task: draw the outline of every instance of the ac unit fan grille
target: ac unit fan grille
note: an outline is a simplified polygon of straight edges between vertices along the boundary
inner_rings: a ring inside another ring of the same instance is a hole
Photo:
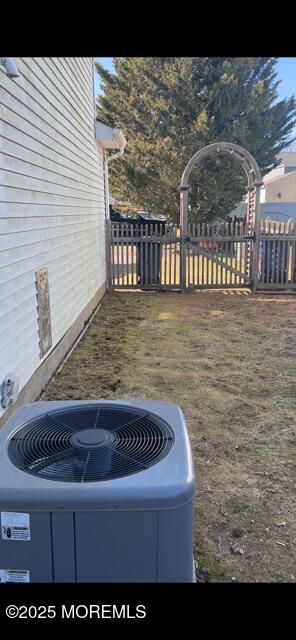
[[[52,411],[24,425],[12,435],[8,448],[9,458],[16,467],[30,474],[51,480],[82,483],[115,479],[142,471],[152,466],[168,453],[173,443],[173,433],[166,423],[156,416],[138,409],[97,405]]]

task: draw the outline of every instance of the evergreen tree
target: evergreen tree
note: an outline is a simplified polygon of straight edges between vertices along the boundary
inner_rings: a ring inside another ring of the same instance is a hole
[[[98,98],[97,118],[105,123],[122,129],[127,139],[127,146],[122,160],[110,164],[110,178],[111,192],[122,209],[137,210],[144,208],[155,214],[163,214],[176,222],[179,218],[179,182],[186,164],[196,151],[213,142],[228,141],[245,147],[257,160],[263,175],[277,164],[276,155],[296,138],[290,138],[296,121],[296,103],[294,97],[278,101],[276,73],[276,58],[224,58],[172,57],[136,58],[114,58],[115,73],[109,73],[100,64],[96,64],[104,93]],[[227,215],[241,200],[245,193],[246,181],[244,171],[233,160],[223,157],[204,159],[193,168],[190,181],[191,189],[189,197],[191,220],[208,220]]]

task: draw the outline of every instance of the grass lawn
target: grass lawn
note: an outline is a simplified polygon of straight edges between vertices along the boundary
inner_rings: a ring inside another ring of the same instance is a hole
[[[106,295],[91,325],[74,351],[44,391],[41,399],[158,399],[178,403],[184,412],[191,439],[197,478],[195,556],[198,563],[198,580],[203,581],[296,581],[296,532],[295,505],[296,457],[296,300],[286,296],[250,296],[247,291],[199,291],[182,294],[169,292],[145,293],[123,292]]]

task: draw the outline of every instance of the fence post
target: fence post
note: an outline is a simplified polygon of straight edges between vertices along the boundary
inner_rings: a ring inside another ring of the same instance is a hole
[[[262,183],[255,183],[255,190],[254,223],[254,229],[255,237],[253,254],[252,267],[252,291],[254,295],[257,289],[259,274],[259,261],[260,239],[260,188]]]
[[[183,185],[179,187],[180,195],[180,280],[181,290],[183,293],[186,289],[186,248],[188,213],[188,197],[189,185]]]
[[[183,225],[180,225],[180,284],[181,292],[187,291],[186,290],[186,234],[183,229]]]
[[[105,234],[105,244],[106,266],[106,287],[108,293],[112,292],[113,288],[112,275],[111,250],[111,222],[108,218],[106,221]]]
[[[296,239],[295,241],[296,226],[295,222],[291,219],[289,219],[288,228],[288,233],[289,235],[293,234],[290,241],[289,239],[287,245],[287,255],[289,256],[290,251],[290,268],[288,265],[287,274],[287,281],[288,279],[288,274],[290,270],[291,283],[296,285]],[[289,259],[288,257],[287,262],[289,266]]]

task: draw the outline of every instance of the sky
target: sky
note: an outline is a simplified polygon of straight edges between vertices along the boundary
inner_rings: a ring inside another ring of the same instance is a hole
[[[281,81],[281,82],[278,88],[279,95],[279,99],[282,99],[296,95],[296,57],[280,57],[277,64],[278,77]],[[113,69],[113,58],[107,57],[98,57],[97,59],[107,70],[112,71]],[[97,94],[102,93],[100,89],[100,82],[97,72],[95,75],[95,89]]]

